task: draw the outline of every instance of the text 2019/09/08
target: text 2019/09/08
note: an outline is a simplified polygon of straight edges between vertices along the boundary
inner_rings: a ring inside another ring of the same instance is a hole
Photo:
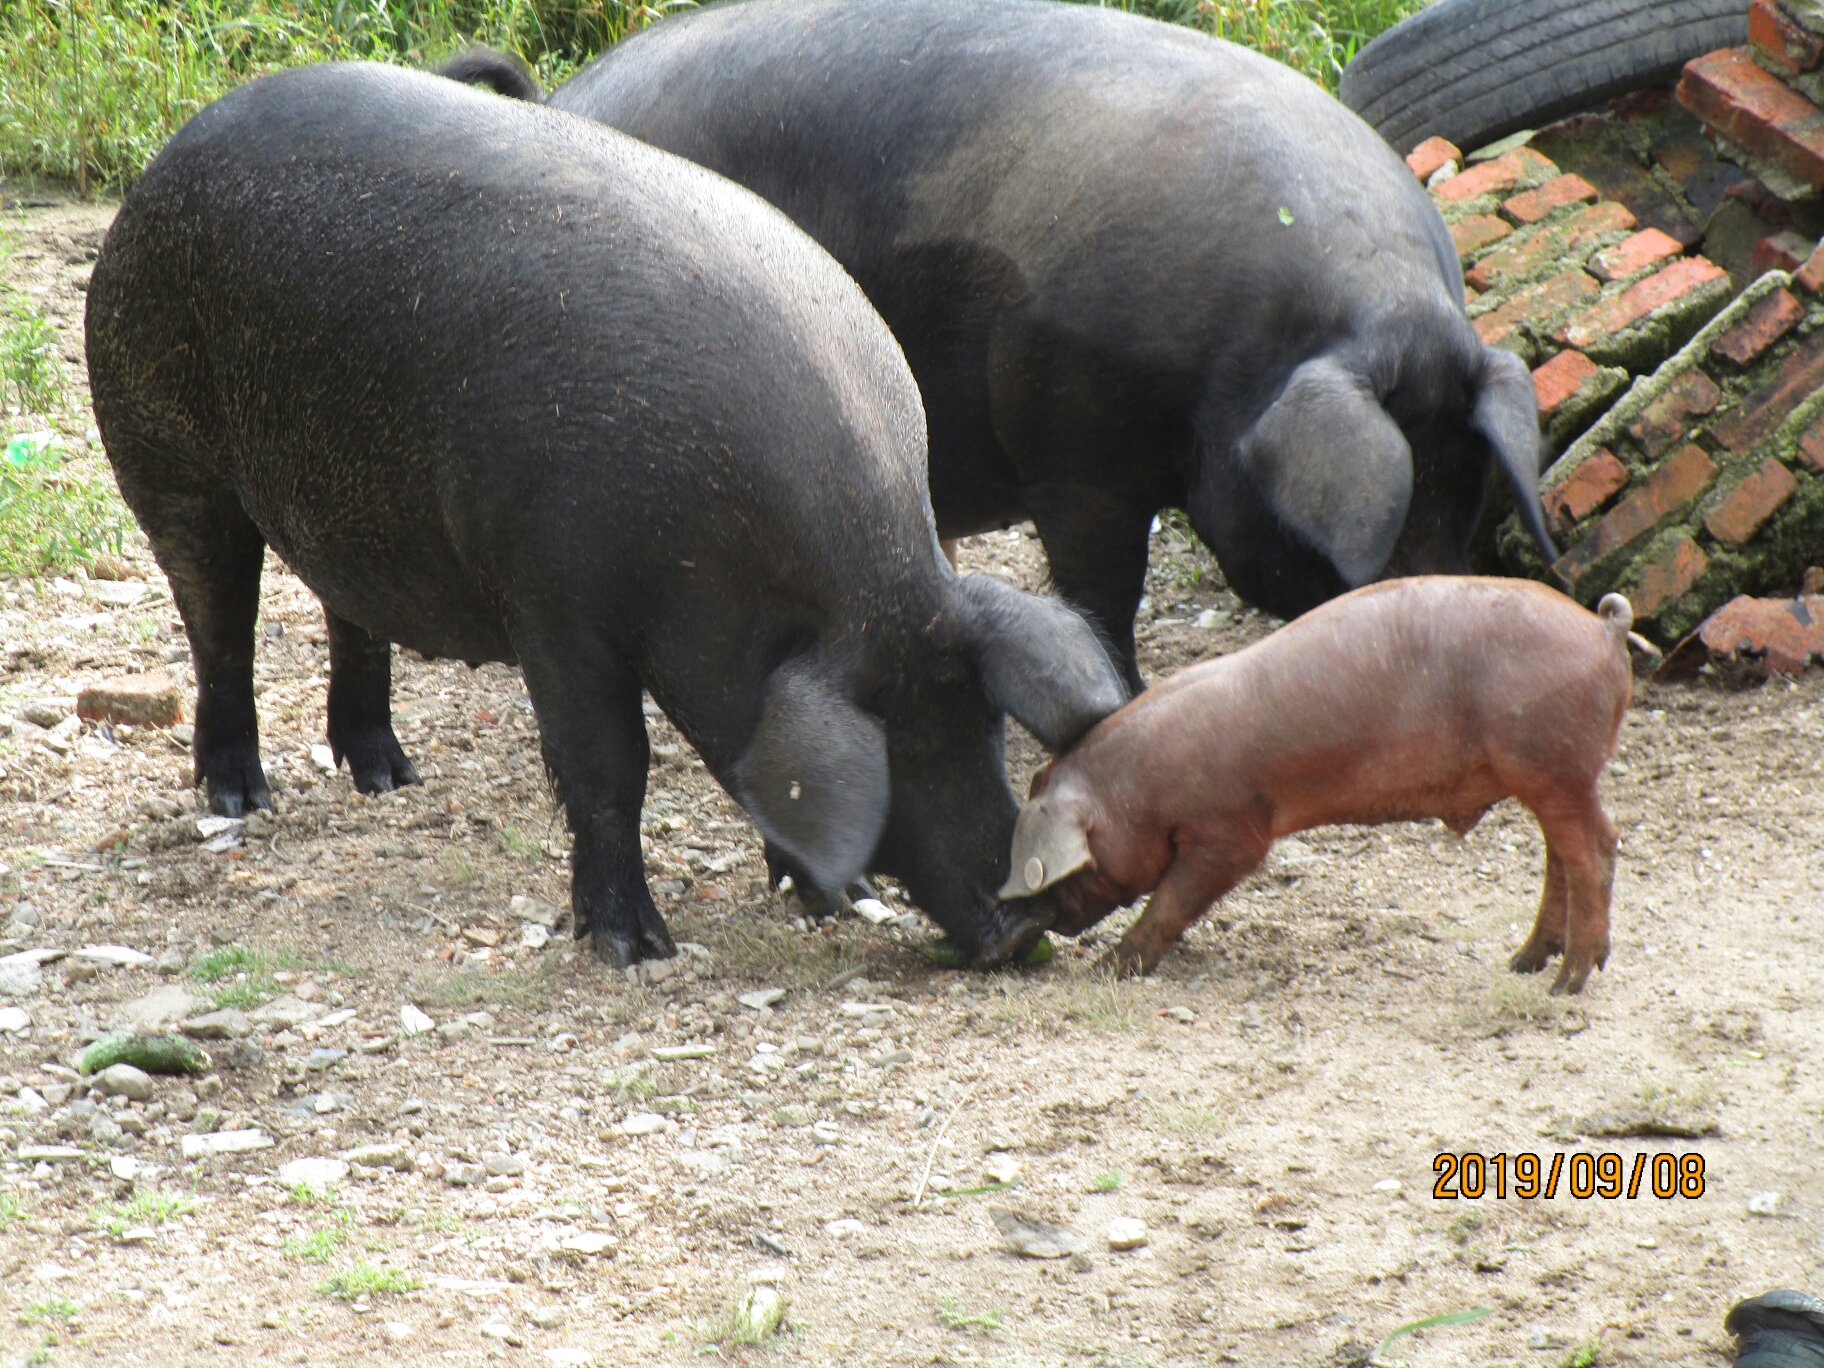
[[[1700,1198],[1705,1194],[1704,1157],[1697,1153],[1676,1154],[1669,1151],[1628,1157],[1616,1152],[1539,1154],[1535,1152],[1503,1152],[1492,1154],[1444,1152],[1435,1155],[1433,1197],[1440,1200],[1476,1200],[1490,1195],[1497,1199],[1550,1200],[1564,1194],[1576,1199]]]

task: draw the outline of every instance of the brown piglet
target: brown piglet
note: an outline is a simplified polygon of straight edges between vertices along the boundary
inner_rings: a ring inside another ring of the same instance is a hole
[[[1183,669],[1111,714],[1040,772],[1017,824],[1005,901],[1053,890],[1063,911],[1053,928],[1073,935],[1150,890],[1151,900],[1110,956],[1119,973],[1148,973],[1188,926],[1261,863],[1276,838],[1321,825],[1437,818],[1466,835],[1494,803],[1511,796],[1535,813],[1547,853],[1544,891],[1531,935],[1509,963],[1515,972],[1536,972],[1563,953],[1553,992],[1578,992],[1609,953],[1609,907],[1617,834],[1598,797],[1598,784],[1632,695],[1629,603],[1612,593],[1592,613],[1551,588],[1518,579],[1436,576],[1381,582],[1333,599],[1242,651]]]

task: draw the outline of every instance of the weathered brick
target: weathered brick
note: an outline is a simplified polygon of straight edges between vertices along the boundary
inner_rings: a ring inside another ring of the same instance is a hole
[[[183,720],[181,697],[168,676],[154,673],[111,678],[83,688],[77,697],[77,714],[84,720],[144,726],[169,727]]]
[[[1678,101],[1713,129],[1745,149],[1759,163],[1769,183],[1783,175],[1797,187],[1824,188],[1824,119],[1815,105],[1754,62],[1748,48],[1734,48],[1708,54],[1686,64],[1677,87]]]
[[[1711,429],[1718,441],[1737,452],[1747,452],[1776,431],[1790,413],[1811,394],[1824,385],[1824,334],[1814,334],[1790,354],[1775,371],[1769,382],[1751,394],[1732,411],[1714,422]]]
[[[1693,369],[1685,372],[1669,384],[1666,389],[1646,405],[1627,430],[1648,456],[1656,459],[1687,434],[1690,419],[1711,413],[1723,397],[1719,388],[1703,371]]]
[[[1583,201],[1594,201],[1598,196],[1597,189],[1582,177],[1573,173],[1566,173],[1546,182],[1532,190],[1523,192],[1506,201],[1502,209],[1518,222],[1528,224],[1537,222],[1564,206]]]
[[[1682,254],[1684,249],[1677,239],[1657,228],[1649,227],[1598,253],[1592,260],[1590,268],[1598,277],[1610,281],[1626,279],[1668,258]]]
[[[1779,287],[1755,301],[1743,318],[1712,343],[1710,355],[1745,368],[1789,332],[1805,316],[1805,307],[1788,291]]]
[[[1791,229],[1785,229],[1758,240],[1751,251],[1751,269],[1756,278],[1773,270],[1796,271],[1804,264],[1816,245],[1814,240]]]
[[[1764,673],[1799,673],[1812,658],[1824,656],[1824,599],[1815,587],[1808,587],[1795,599],[1758,599],[1743,595],[1731,600],[1705,620],[1699,629],[1699,638],[1712,656],[1725,657],[1746,654],[1762,656]]]
[[[1578,312],[1552,335],[1563,344],[1590,351],[1609,337],[1640,326],[1654,314],[1678,312],[1683,301],[1695,298],[1708,286],[1729,281],[1726,273],[1704,257],[1681,258],[1621,291]]]
[[[1824,39],[1808,31],[1793,20],[1775,0],[1754,0],[1748,19],[1748,39],[1757,61],[1780,75],[1795,75],[1814,70],[1824,56]]]
[[[1732,489],[1705,519],[1705,528],[1719,541],[1729,545],[1740,545],[1748,541],[1765,521],[1798,490],[1798,481],[1780,461],[1770,457]]]
[[[1492,345],[1506,337],[1525,322],[1542,327],[1580,299],[1596,292],[1599,287],[1594,279],[1580,270],[1569,270],[1525,288],[1501,304],[1473,320],[1475,328],[1484,341]]]
[[[1690,443],[1671,456],[1597,523],[1593,531],[1569,549],[1556,564],[1559,571],[1573,587],[1593,567],[1660,525],[1668,517],[1686,506],[1705,492],[1716,474],[1716,464],[1698,447]]]
[[[1800,436],[1797,449],[1800,456],[1810,467],[1824,473],[1824,418],[1821,418]]]
[[[1812,251],[1805,262],[1794,274],[1794,283],[1810,293],[1817,293],[1824,288],[1824,242],[1820,242]]]
[[[1526,183],[1535,183],[1558,173],[1557,168],[1546,158],[1526,147],[1520,147],[1493,159],[1468,168],[1461,173],[1441,183],[1433,192],[1436,197],[1447,202],[1460,202],[1481,195],[1506,191]]]
[[[1450,235],[1460,257],[1466,256],[1511,234],[1513,226],[1496,215],[1473,215],[1448,226]]]
[[[1599,448],[1581,462],[1565,479],[1542,491],[1542,502],[1555,534],[1560,535],[1589,516],[1628,484],[1630,477],[1628,470],[1607,448]]]
[[[1605,201],[1585,208],[1561,222],[1542,226],[1486,255],[1469,271],[1466,278],[1481,290],[1508,279],[1528,277],[1550,268],[1563,259],[1576,259],[1605,237],[1634,228],[1636,220],[1628,209],[1616,201]]]
[[[1433,136],[1422,142],[1406,156],[1406,163],[1421,183],[1428,181],[1437,171],[1450,162],[1462,163],[1462,153],[1456,146],[1441,137]]]
[[[1549,415],[1568,399],[1572,397],[1587,380],[1599,373],[1597,367],[1583,354],[1574,350],[1567,350],[1556,355],[1535,370],[1532,375],[1539,409],[1542,415]]]
[[[1647,618],[1654,616],[1665,606],[1687,593],[1697,582],[1707,567],[1708,558],[1688,534],[1680,533],[1669,541],[1666,547],[1651,559],[1637,567],[1633,585],[1624,590],[1637,616]]]

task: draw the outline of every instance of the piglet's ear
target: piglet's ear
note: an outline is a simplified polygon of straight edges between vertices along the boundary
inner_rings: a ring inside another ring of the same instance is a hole
[[[988,575],[971,575],[959,580],[959,590],[970,607],[977,658],[989,700],[1013,717],[1051,751],[1064,750],[1092,726],[1127,701],[1127,689],[1095,632],[1081,616],[1059,600],[1021,592]]]
[[[1080,821],[1041,795],[1023,806],[1015,825],[1009,877],[997,896],[1003,901],[1031,897],[1093,863],[1085,830]]]
[[[769,680],[761,718],[749,746],[733,769],[731,789],[766,837],[787,852],[821,890],[834,893],[864,872],[882,834],[889,807],[888,759],[884,725],[841,694],[809,657],[796,657],[777,668]]]

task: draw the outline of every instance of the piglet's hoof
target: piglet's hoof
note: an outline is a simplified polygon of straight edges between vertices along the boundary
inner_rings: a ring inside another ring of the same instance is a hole
[[[1562,947],[1555,944],[1536,949],[1530,942],[1520,948],[1510,959],[1508,966],[1511,972],[1522,974],[1532,974],[1540,972],[1546,967],[1553,956],[1561,952]]]
[[[1156,964],[1162,952],[1149,952],[1125,938],[1098,961],[1097,970],[1124,979],[1141,977],[1149,973]]]

